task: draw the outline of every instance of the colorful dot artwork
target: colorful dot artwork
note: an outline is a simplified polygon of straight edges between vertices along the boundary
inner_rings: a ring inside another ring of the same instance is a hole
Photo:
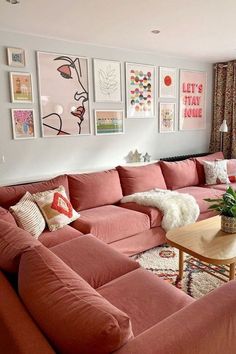
[[[131,69],[129,73],[130,75],[130,83],[129,98],[129,102],[131,106],[136,113],[149,113],[152,111],[153,91],[152,82],[153,78],[152,77],[152,73],[149,71],[137,70]]]

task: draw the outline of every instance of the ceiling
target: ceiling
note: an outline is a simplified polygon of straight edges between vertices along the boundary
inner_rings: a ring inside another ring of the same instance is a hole
[[[75,41],[105,46],[122,48],[180,57],[187,57],[210,62],[224,61],[236,58],[236,0],[230,0],[120,0],[116,1],[112,0],[20,0],[20,4],[12,5],[4,0],[0,0],[0,29],[11,31]],[[162,32],[157,36],[150,32],[154,29],[158,29]]]

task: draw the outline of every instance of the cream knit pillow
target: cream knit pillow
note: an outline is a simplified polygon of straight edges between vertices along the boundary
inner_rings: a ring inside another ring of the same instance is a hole
[[[230,182],[228,178],[227,169],[227,160],[218,160],[214,161],[203,161],[203,163],[205,174],[206,184],[210,185],[211,184],[228,183]]]
[[[28,192],[26,192],[24,196],[21,199],[15,206],[11,206],[9,210],[11,210],[10,211],[14,217],[19,227],[27,231],[33,236],[36,238],[38,238],[45,228],[46,224],[43,216],[40,210],[34,200],[33,196]]]

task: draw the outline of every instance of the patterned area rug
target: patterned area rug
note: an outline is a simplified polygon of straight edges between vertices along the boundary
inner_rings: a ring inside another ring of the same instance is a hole
[[[162,245],[132,257],[139,262],[141,266],[150,271],[184,291],[189,295],[197,299],[211,291],[217,287],[223,284],[224,282],[205,272],[200,270],[195,266],[184,262],[184,277],[182,281],[178,281],[178,250],[174,248],[167,245]],[[218,269],[216,266],[213,268]],[[190,258],[188,255],[186,258]]]

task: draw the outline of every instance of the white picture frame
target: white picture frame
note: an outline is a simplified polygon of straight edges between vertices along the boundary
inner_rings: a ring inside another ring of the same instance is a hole
[[[130,63],[126,62],[126,114],[127,118],[154,118],[156,113],[156,67],[152,65],[136,63]]]
[[[98,135],[111,135],[124,134],[125,130],[124,129],[124,110],[114,110],[110,109],[112,110],[95,110],[94,112],[95,126],[95,134]]]
[[[122,96],[121,73],[121,64],[119,61],[94,58],[93,61],[94,89],[94,96],[95,102],[112,102],[110,103],[122,102]]]
[[[25,67],[26,63],[25,62],[25,50],[21,48],[17,48],[9,47],[7,48],[7,52],[8,66],[19,67]]]
[[[28,139],[32,139],[36,138],[35,119],[35,116],[34,109],[16,108],[12,109],[11,108],[12,128],[13,134],[13,138],[16,140]]]
[[[32,75],[31,73],[23,72],[11,72],[9,73],[10,77],[10,82],[11,98],[11,102],[14,103],[33,103],[33,90]]]
[[[78,55],[62,54],[51,52],[45,52],[37,51],[37,64],[39,92],[40,110],[40,117],[42,136],[45,138],[58,138],[91,135],[91,106],[90,91],[89,68],[89,59]]]
[[[176,103],[170,102],[160,102],[159,105],[159,132],[162,133],[172,133],[176,131],[176,124],[177,126],[176,117]]]
[[[180,69],[179,88],[179,130],[185,131],[194,130],[202,130],[206,129],[206,105],[207,83],[207,71]]]
[[[176,68],[166,67],[159,67],[159,97],[162,98],[176,98],[177,86],[177,70]]]

